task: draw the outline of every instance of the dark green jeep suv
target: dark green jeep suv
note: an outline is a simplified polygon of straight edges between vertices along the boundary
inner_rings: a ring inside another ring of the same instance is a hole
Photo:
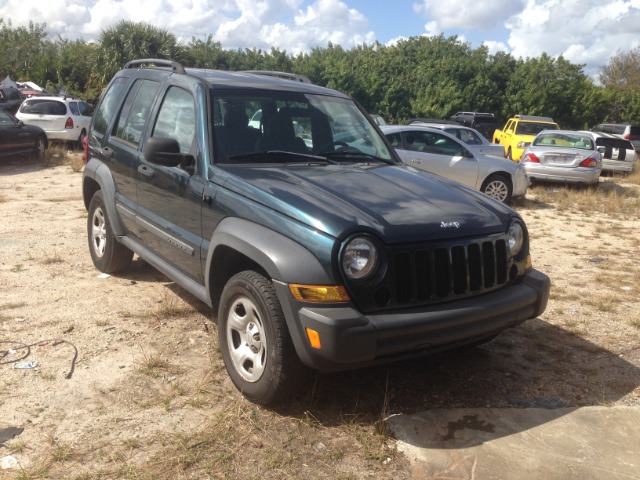
[[[129,62],[111,81],[98,105],[88,136],[82,195],[88,212],[88,245],[95,266],[104,273],[125,270],[135,253],[215,310],[221,350],[229,376],[248,399],[264,405],[281,401],[308,376],[308,369],[331,372],[414,357],[448,348],[487,341],[505,329],[542,314],[549,294],[549,278],[531,267],[528,232],[520,216],[508,207],[457,183],[404,166],[364,110],[350,96],[306,82],[253,72],[226,72],[185,68],[169,60],[146,59]],[[333,129],[338,118],[342,128]]]

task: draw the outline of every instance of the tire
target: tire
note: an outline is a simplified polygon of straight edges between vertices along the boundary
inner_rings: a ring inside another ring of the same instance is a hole
[[[82,130],[77,142],[77,146],[80,150],[84,150],[83,140],[86,136],[86,131],[84,130]]]
[[[230,279],[225,286],[221,298],[217,321],[220,348],[227,371],[236,388],[250,401],[263,405],[270,405],[281,403],[285,398],[290,399],[295,391],[300,387],[305,369],[296,354],[277,295],[271,281],[255,271],[245,271],[237,274]]]
[[[35,161],[40,161],[44,160],[47,146],[46,140],[42,135],[36,138],[34,146],[32,157]]]
[[[123,270],[127,268],[131,262],[133,257],[133,252],[117,241],[112,229],[105,206],[102,190],[98,190],[92,198],[89,207],[87,225],[87,231],[89,250],[95,267],[102,272],[107,273],[115,273]]]
[[[512,185],[510,180],[506,176],[499,174],[492,174],[484,182],[480,190],[487,195],[505,204],[511,202],[512,190]]]
[[[512,153],[512,149],[509,147],[507,154],[507,158],[512,161],[514,161],[513,158]]]

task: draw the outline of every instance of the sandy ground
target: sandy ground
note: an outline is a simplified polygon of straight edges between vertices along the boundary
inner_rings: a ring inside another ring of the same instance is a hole
[[[195,432],[205,424],[219,402],[242,401],[226,376],[217,348],[211,311],[138,258],[124,276],[101,275],[92,265],[86,242],[86,213],[81,197],[81,174],[66,166],[22,165],[8,162],[0,165],[0,460],[10,455],[24,468],[39,464],[45,451],[49,456],[75,450],[84,452],[84,461],[106,464],[110,454],[167,432]],[[640,287],[637,263],[639,220],[571,213],[527,200],[517,207],[531,230],[534,265],[553,279],[552,297],[545,315],[503,335],[480,350],[496,383],[505,384],[470,400],[464,389],[473,384],[473,365],[463,364],[447,381],[460,381],[460,387],[423,390],[420,401],[397,400],[398,408],[453,407],[479,404],[528,406],[601,405],[640,405]],[[142,448],[129,461],[143,463],[154,452]],[[16,369],[16,362],[36,361],[35,368]],[[431,381],[446,377],[452,366],[435,374]],[[400,399],[403,382],[397,384]]]

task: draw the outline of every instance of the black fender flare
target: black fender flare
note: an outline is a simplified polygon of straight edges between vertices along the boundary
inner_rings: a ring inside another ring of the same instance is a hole
[[[105,206],[109,220],[114,233],[117,237],[126,234],[116,210],[115,196],[116,188],[109,168],[96,158],[91,158],[85,167],[83,175],[90,178],[98,184],[103,194]],[[91,198],[85,198],[87,209]],[[83,184],[83,191],[87,188],[86,181]]]
[[[207,254],[205,278],[208,283],[211,278],[212,270],[212,259],[217,248],[221,246],[227,246],[237,251],[262,267],[271,279],[286,282],[326,285],[336,283],[313,253],[296,241],[268,228],[250,221],[234,217],[229,217],[221,221],[213,233]]]

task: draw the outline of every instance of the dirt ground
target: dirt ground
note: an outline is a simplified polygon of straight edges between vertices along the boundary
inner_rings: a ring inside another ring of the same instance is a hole
[[[279,465],[294,478],[345,478],[411,478],[407,465],[393,453],[393,438],[388,443],[391,453],[367,452],[367,440],[347,425],[374,424],[381,414],[412,413],[430,408],[491,407],[536,407],[640,405],[640,270],[638,263],[640,216],[570,211],[529,196],[515,207],[525,219],[531,234],[534,266],[549,275],[554,286],[546,314],[507,332],[485,346],[403,364],[317,378],[312,393],[289,411],[269,412],[246,403],[227,379],[219,352],[211,311],[137,257],[125,275],[103,275],[93,267],[86,242],[86,213],[81,197],[81,174],[66,166],[22,164],[18,161],[0,163],[0,459],[13,458],[0,473],[22,478],[99,478],[91,472],[106,471],[100,478],[128,478],[126,472],[145,470],[148,476],[128,475],[132,478],[155,478],[166,466],[161,457],[171,451],[163,439],[199,438],[225,415],[227,440],[260,453],[273,441],[301,466]],[[191,470],[180,460],[184,478],[257,478],[219,460],[220,473]],[[248,425],[242,438],[234,437],[232,426]],[[35,362],[34,368],[15,368],[28,361]],[[341,420],[330,417],[343,411]],[[241,455],[239,447],[228,455]],[[273,460],[261,458],[262,466]]]

